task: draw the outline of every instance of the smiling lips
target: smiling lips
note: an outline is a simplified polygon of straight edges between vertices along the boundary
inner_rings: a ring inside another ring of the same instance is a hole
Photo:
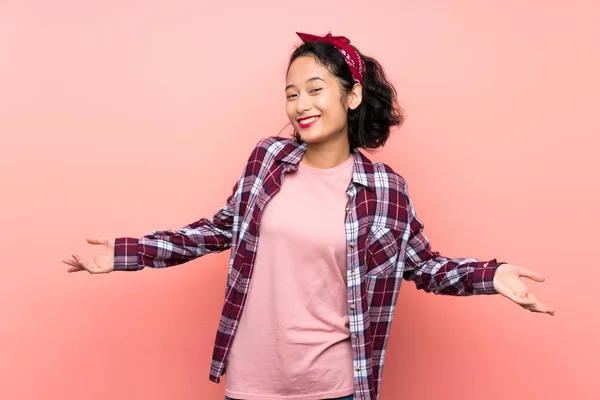
[[[312,117],[307,117],[299,119],[298,121],[300,128],[307,128],[313,125],[320,117],[321,116],[310,116]]]

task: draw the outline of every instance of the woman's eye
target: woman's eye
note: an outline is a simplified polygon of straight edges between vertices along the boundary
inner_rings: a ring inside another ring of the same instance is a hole
[[[314,93],[318,92],[322,90],[322,88],[316,88],[311,90],[310,89],[309,93]],[[291,99],[296,97],[299,95],[295,94],[290,94],[286,96],[287,99]]]

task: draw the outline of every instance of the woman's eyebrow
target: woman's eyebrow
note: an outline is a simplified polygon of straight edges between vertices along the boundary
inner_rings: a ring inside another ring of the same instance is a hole
[[[306,81],[307,83],[316,80],[320,80],[324,82],[326,81],[322,78],[317,76],[311,78]],[[295,88],[295,85],[291,84],[286,86],[285,90],[288,90],[290,88]]]
[[[324,82],[326,81],[320,77],[316,76],[311,78],[306,81],[307,83],[315,80],[320,80]]]

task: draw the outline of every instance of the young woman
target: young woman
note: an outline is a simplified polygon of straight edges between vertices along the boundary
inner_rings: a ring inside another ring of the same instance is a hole
[[[449,295],[501,294],[527,310],[554,315],[554,310],[538,301],[519,278],[526,277],[542,283],[544,277],[515,265],[467,258],[451,259],[432,251],[407,193],[406,181],[385,164],[373,163],[357,149],[374,149],[384,145],[391,128],[404,120],[396,101],[396,93],[376,60],[363,55],[344,37],[298,34],[304,43],[292,53],[286,77],[286,110],[294,131],[294,138],[269,137],[260,141],[251,154],[244,170],[225,206],[210,219],[203,218],[178,230],[153,231],[140,238],[88,239],[88,243],[105,247],[91,262],[75,255],[64,263],[70,265],[69,272],[107,273],[116,270],[140,270],[146,266],[158,268],[181,264],[209,253],[232,250],[223,310],[215,342],[210,378],[217,383],[227,370],[225,393],[229,398],[247,400],[282,399],[292,400],[335,399],[377,400],[389,330],[402,280],[413,280],[420,290]]]

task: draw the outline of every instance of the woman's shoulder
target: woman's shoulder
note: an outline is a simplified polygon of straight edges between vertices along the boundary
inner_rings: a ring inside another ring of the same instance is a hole
[[[255,145],[253,151],[268,150],[275,150],[280,149],[288,145],[295,145],[295,140],[291,138],[282,137],[276,136],[267,136],[259,140]]]
[[[300,146],[293,138],[289,138],[276,136],[269,136],[261,139],[256,143],[250,155],[248,162],[257,161],[257,160],[261,161],[274,160],[283,157]]]
[[[295,141],[291,138],[276,136],[269,136],[261,138],[258,142],[257,142],[255,147],[259,147],[268,148],[275,144],[283,145],[288,144],[293,142]]]
[[[407,193],[406,192],[406,182],[403,176],[397,172],[390,166],[382,162],[373,162],[374,171],[376,176],[375,183],[380,185],[384,188],[394,190],[403,194]]]
[[[247,176],[258,175],[265,172],[273,165],[275,161],[284,159],[288,155],[298,148],[299,144],[293,139],[289,138],[273,136],[269,136],[261,139],[255,144],[246,161],[245,173]]]

